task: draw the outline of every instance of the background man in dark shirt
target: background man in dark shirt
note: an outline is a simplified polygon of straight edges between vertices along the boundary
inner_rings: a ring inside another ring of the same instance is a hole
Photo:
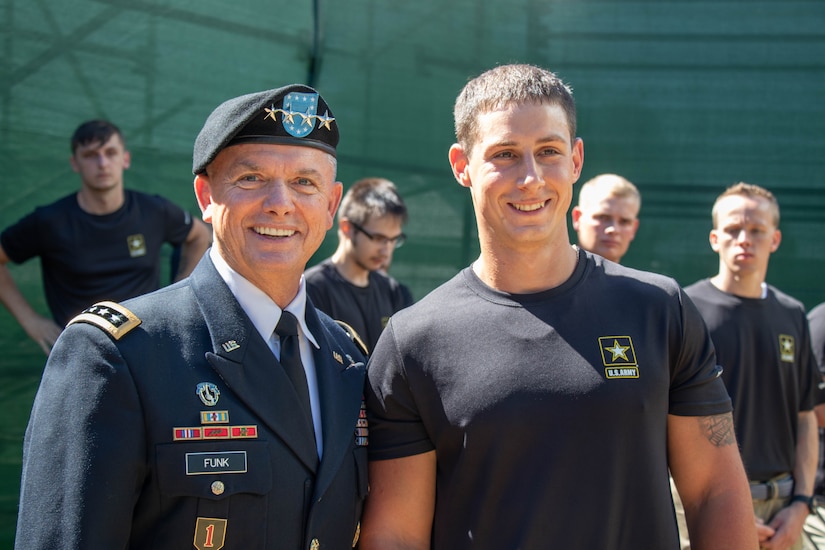
[[[366,178],[356,182],[344,196],[338,214],[338,247],[332,256],[306,271],[307,290],[314,304],[327,314],[350,325],[364,341],[368,349],[372,350],[390,316],[412,303],[411,295],[392,277],[385,273],[385,269],[391,261],[394,250],[404,243],[403,225],[407,220],[407,209],[396,187],[391,181],[381,178]]]
[[[78,191],[47,206],[40,207],[0,233],[0,300],[14,316],[27,333],[47,354],[66,323],[88,306],[100,300],[122,300],[160,288],[160,251],[164,242],[181,247],[181,259],[176,281],[190,273],[209,245],[211,238],[209,227],[165,198],[124,189],[123,174],[132,161],[120,130],[109,121],[93,120],[79,125],[71,140],[71,167],[80,176],[81,186]],[[6,264],[10,261],[18,264],[38,255],[41,259],[44,289],[53,320],[43,316],[34,310],[17,287]]]

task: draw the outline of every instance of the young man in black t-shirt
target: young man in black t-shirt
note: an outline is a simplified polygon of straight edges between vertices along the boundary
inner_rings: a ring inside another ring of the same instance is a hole
[[[567,216],[584,158],[583,141],[576,136],[575,106],[569,87],[547,70],[527,65],[501,65],[468,82],[455,105],[456,139],[448,154],[455,178],[471,195],[478,226],[480,256],[474,263],[426,297],[391,318],[369,360],[366,397],[369,425],[370,489],[362,522],[361,550],[416,549],[509,549],[580,548],[605,550],[676,549],[679,544],[668,479],[669,467],[684,501],[689,526],[700,548],[757,548],[746,478],[733,433],[730,402],[717,370],[710,339],[696,309],[673,279],[626,268],[570,245]]]
[[[190,273],[209,245],[211,236],[208,226],[163,197],[123,189],[123,172],[129,168],[131,159],[120,130],[109,121],[93,120],[79,125],[71,140],[71,166],[80,176],[81,186],[78,191],[49,205],[40,207],[0,233],[0,300],[13,315],[31,338],[47,353],[68,321],[87,307],[100,300],[119,301],[160,288],[160,251],[164,241],[181,248],[182,263],[175,279],[181,279]],[[34,310],[17,287],[6,264],[10,262],[21,263],[33,257],[41,257],[43,284],[52,319],[43,316]]]
[[[404,243],[403,225],[407,220],[407,209],[396,187],[391,181],[381,178],[366,178],[356,182],[345,195],[338,212],[338,247],[332,256],[306,271],[307,292],[315,306],[332,317],[350,325],[363,340],[369,350],[373,349],[390,316],[412,303],[411,296],[394,278],[386,274],[384,269],[391,261],[394,250]]]
[[[719,255],[719,271],[715,276],[698,282],[684,289],[700,310],[712,337],[724,381],[733,401],[735,429],[750,482],[759,539],[771,548],[802,548],[802,527],[810,510],[817,459],[817,426],[813,408],[817,401],[819,376],[813,362],[809,330],[804,308],[801,303],[765,282],[770,256],[780,246],[779,205],[771,192],[756,185],[740,183],[729,188],[716,199],[712,211],[713,227],[709,238],[712,249]]]

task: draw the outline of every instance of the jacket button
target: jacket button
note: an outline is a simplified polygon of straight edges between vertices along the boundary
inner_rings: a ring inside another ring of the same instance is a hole
[[[313,538],[310,544],[309,549],[312,550],[319,550],[320,548],[320,543],[318,539],[317,538]]]
[[[214,495],[219,495],[223,494],[225,490],[225,486],[223,482],[221,481],[214,481],[211,485],[211,489]]]

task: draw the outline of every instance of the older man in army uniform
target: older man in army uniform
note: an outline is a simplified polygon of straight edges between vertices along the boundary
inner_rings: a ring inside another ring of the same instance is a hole
[[[366,426],[362,404],[364,357],[353,338],[331,319],[315,309],[307,297],[302,272],[332,224],[343,191],[336,179],[337,124],[327,104],[312,87],[295,85],[227,100],[210,115],[194,144],[195,192],[205,220],[213,225],[215,243],[187,280],[122,304],[98,303],[73,320],[57,342],[48,361],[26,434],[16,548],[237,548],[340,549],[355,546],[362,503],[366,493]]]

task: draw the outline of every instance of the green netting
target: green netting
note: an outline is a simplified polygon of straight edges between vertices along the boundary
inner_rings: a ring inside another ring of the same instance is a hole
[[[771,264],[768,280],[812,307],[825,299],[825,248],[821,242],[825,221],[825,9],[820,1],[772,2],[738,1],[692,2],[657,1],[469,0],[400,2],[392,0],[309,1],[123,0],[0,0],[0,228],[37,206],[75,190],[78,181],[68,166],[68,137],[81,120],[108,117],[123,128],[134,158],[126,186],[163,194],[195,213],[197,209],[191,186],[191,149],[195,134],[212,108],[228,97],[294,82],[307,82],[320,89],[333,108],[341,126],[339,177],[346,184],[372,174],[395,180],[410,206],[409,243],[397,251],[392,271],[420,297],[474,259],[478,250],[468,194],[452,180],[446,153],[452,141],[451,103],[468,78],[495,64],[527,61],[553,69],[573,85],[579,106],[579,133],[586,143],[583,180],[601,172],[618,172],[637,184],[643,195],[640,231],[624,263],[671,275],[684,285],[715,272],[717,260],[707,244],[711,201],[724,187],[742,179],[774,190],[782,205],[784,239]],[[20,417],[6,423],[0,449],[0,546],[8,546],[13,533],[21,434],[44,358],[4,309],[0,313],[3,395]],[[12,269],[24,293],[44,312],[36,262]],[[333,252],[336,237],[332,231],[314,261]]]

